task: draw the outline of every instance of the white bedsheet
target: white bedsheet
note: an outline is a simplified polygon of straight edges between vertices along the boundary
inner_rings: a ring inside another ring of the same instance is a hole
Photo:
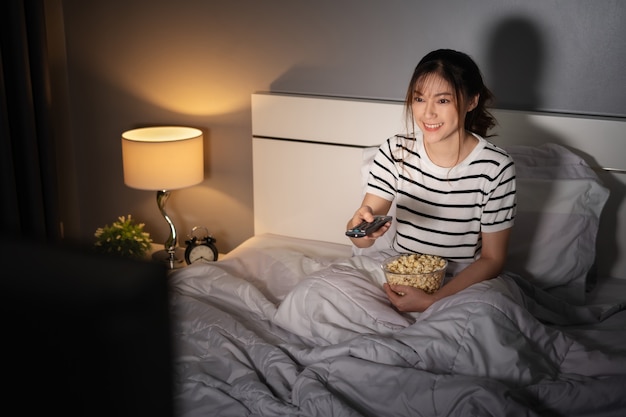
[[[312,249],[307,243],[277,242],[266,237],[248,243],[218,263],[188,267],[171,275],[173,291],[172,306],[175,319],[174,337],[176,350],[177,394],[180,415],[245,416],[249,415],[356,416],[468,416],[472,415],[515,416],[623,416],[626,409],[626,321],[623,302],[581,307],[567,305],[511,274],[471,287],[454,296],[442,300],[422,314],[400,315],[390,306],[379,285],[384,278],[376,260],[362,256],[348,257],[343,251],[325,250],[314,244],[312,255],[301,253]]]

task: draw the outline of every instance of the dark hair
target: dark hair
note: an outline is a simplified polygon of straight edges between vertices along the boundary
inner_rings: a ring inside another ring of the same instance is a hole
[[[497,124],[494,118],[486,108],[493,102],[493,95],[485,85],[480,70],[471,57],[464,53],[448,49],[440,49],[431,52],[424,56],[416,67],[410,82],[405,102],[406,116],[412,120],[412,105],[416,88],[419,83],[423,83],[430,75],[438,75],[448,82],[454,90],[457,111],[461,117],[462,110],[468,101],[478,94],[479,97],[478,103],[475,108],[468,112],[465,118],[464,129],[487,138],[487,131]]]

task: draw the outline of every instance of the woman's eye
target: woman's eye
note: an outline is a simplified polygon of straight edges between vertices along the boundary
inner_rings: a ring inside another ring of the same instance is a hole
[[[424,100],[420,97],[415,97],[414,100],[416,102],[423,102]]]
[[[445,104],[450,102],[450,100],[448,99],[443,98],[439,100],[440,105],[441,104]]]

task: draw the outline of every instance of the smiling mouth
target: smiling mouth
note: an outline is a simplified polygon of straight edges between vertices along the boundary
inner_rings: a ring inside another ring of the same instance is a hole
[[[430,130],[434,130],[442,126],[444,124],[442,123],[434,124],[430,124],[424,123],[425,128],[426,128]]]

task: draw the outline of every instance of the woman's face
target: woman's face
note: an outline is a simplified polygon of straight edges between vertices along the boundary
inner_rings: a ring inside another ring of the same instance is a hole
[[[412,105],[412,111],[415,122],[419,128],[423,133],[424,141],[429,144],[447,141],[451,142],[459,139],[459,117],[456,104],[455,92],[447,81],[440,76],[435,74],[430,74],[424,79],[417,82],[415,88]]]

